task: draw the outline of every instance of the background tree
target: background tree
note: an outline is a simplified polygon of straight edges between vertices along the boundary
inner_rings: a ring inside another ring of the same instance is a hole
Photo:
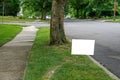
[[[114,9],[113,5],[114,7],[114,0],[70,0],[70,4],[71,8],[72,12],[71,10],[72,14],[70,14],[74,17],[79,18],[99,18],[105,16],[105,17],[108,16],[110,17],[113,16],[113,11],[114,13],[113,9],[114,11],[113,7]],[[119,15],[120,13],[119,13],[120,11],[119,10],[118,4],[117,6],[117,13],[115,14]],[[117,2],[117,4],[120,2],[120,0],[116,0]]]
[[[32,14],[36,13],[39,14],[37,13],[41,14],[41,19],[45,20],[46,19],[46,15],[49,11],[50,13],[52,1],[50,0],[24,0],[22,4],[23,7],[25,12],[29,13],[30,10],[30,13],[34,13]]]
[[[77,18],[86,18],[86,8],[89,2],[89,0],[70,0],[70,5],[72,9],[73,7],[73,11],[71,12],[74,12],[73,16]]]
[[[64,31],[64,22],[63,24],[64,20],[64,9],[66,1],[67,0],[53,0],[52,5],[52,16],[50,26],[50,44],[53,45],[60,45],[66,43],[67,43],[66,37]]]
[[[5,16],[17,16],[18,11],[19,13],[20,8],[19,3],[20,5],[20,1],[18,0],[4,0],[4,6],[5,12]],[[0,1],[0,15],[2,15],[2,1]]]
[[[87,8],[90,8],[88,9],[89,11],[88,16],[93,17],[97,17],[105,16],[109,15],[107,16],[112,16],[113,15],[112,11],[113,13],[113,4],[112,0],[94,0],[90,1],[90,2]],[[106,14],[106,13],[107,13],[108,14]]]

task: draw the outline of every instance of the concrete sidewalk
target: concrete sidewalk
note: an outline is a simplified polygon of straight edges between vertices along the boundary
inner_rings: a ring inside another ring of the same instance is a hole
[[[23,80],[24,73],[25,67],[26,69],[26,65],[28,58],[28,54],[33,44],[33,42],[35,38],[37,30],[34,26],[29,26],[31,27],[27,27],[23,28],[22,32],[16,36],[13,40],[4,45],[5,46],[0,47],[0,80]]]

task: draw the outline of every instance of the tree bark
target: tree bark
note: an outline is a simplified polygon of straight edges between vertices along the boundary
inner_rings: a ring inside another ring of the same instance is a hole
[[[84,19],[86,19],[86,11],[84,9],[83,17],[84,15]]]
[[[79,18],[79,9],[76,9],[76,18]]]
[[[116,0],[114,0],[114,22],[116,19]]]
[[[43,8],[41,12],[41,18],[42,20],[46,20],[46,9]]]
[[[53,0],[52,7],[51,24],[50,22],[50,45],[59,45],[67,43],[67,42],[64,30],[64,10],[65,2],[67,1],[63,0]]]

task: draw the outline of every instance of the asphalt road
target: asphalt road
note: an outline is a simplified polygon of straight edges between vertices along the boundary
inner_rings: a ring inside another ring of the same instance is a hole
[[[95,55],[93,56],[92,57],[98,61],[113,73],[119,77],[120,79],[120,23],[114,23],[99,21],[91,21],[82,20],[73,22],[71,21],[65,22],[65,29],[66,35],[72,39],[85,39],[96,40],[95,49]]]

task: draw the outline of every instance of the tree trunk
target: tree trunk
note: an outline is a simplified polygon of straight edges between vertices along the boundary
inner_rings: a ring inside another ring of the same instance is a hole
[[[114,0],[114,22],[116,19],[116,0]]]
[[[79,18],[79,9],[76,9],[76,18]]]
[[[52,7],[52,13],[50,27],[50,45],[59,45],[67,43],[67,42],[64,30],[64,10],[65,2],[67,1],[63,0],[53,0]]]
[[[84,19],[86,19],[86,11],[84,9],[83,17],[84,15]]]
[[[46,10],[43,8],[41,12],[41,16],[42,14],[41,18],[42,20],[46,20]]]

